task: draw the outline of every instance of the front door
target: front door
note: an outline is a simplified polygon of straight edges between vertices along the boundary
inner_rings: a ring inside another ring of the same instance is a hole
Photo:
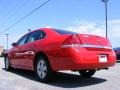
[[[26,42],[28,38],[28,35],[23,36],[19,41],[18,39],[17,46],[13,48],[11,52],[11,56],[10,61],[11,59],[11,63],[14,67],[18,67],[25,66],[24,64],[25,58],[25,54],[27,45]]]

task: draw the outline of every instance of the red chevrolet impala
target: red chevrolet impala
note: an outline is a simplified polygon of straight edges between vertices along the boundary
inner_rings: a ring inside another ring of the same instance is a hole
[[[10,70],[13,68],[19,68],[24,69],[31,70],[35,71],[37,77],[39,81],[44,82],[49,81],[51,78],[53,73],[57,71],[64,70],[80,71],[79,72],[82,77],[90,77],[95,74],[96,71],[102,69],[106,69],[109,67],[114,65],[116,61],[115,62],[116,57],[114,51],[113,51],[110,43],[109,40],[103,37],[92,35],[85,34],[81,34],[65,30],[54,29],[48,28],[42,28],[28,33],[24,35],[21,39],[19,39],[17,43],[14,43],[12,44],[13,48],[8,51],[5,56],[5,68],[6,70]]]

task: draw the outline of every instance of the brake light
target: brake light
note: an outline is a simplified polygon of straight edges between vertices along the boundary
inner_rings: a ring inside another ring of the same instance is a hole
[[[77,35],[72,35],[66,39],[63,43],[62,47],[75,47],[82,46],[82,43]]]

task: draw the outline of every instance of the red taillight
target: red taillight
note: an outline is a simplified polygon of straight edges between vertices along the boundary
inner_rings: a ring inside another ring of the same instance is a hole
[[[65,47],[76,47],[77,45],[77,47],[82,45],[82,43],[77,35],[72,35],[70,36],[64,41],[62,46]]]

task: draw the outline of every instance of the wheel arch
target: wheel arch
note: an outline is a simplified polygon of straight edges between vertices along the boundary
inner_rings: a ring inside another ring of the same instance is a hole
[[[35,65],[37,61],[37,58],[40,56],[44,56],[47,60],[51,67],[52,69],[52,66],[48,57],[44,52],[41,51],[36,53],[34,58],[33,65],[33,66],[35,70]]]

